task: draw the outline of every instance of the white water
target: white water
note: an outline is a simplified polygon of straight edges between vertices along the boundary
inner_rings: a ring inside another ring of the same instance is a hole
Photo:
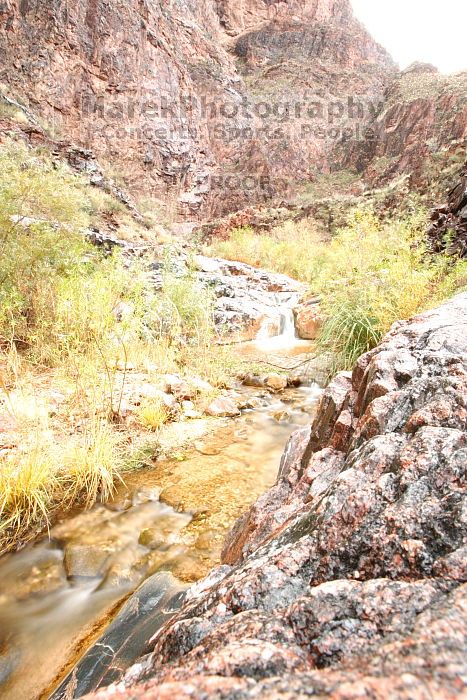
[[[263,321],[255,339],[252,343],[253,347],[262,353],[276,353],[285,352],[287,355],[290,351],[301,352],[306,352],[311,349],[311,345],[310,341],[303,340],[298,337],[296,333],[295,322],[293,310],[297,304],[299,299],[299,295],[293,295],[286,303],[279,306],[275,314],[267,317]]]

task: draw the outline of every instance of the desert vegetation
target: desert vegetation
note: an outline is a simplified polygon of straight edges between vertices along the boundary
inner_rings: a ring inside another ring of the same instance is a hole
[[[319,294],[325,321],[317,345],[332,357],[332,371],[352,368],[358,356],[376,346],[395,321],[406,318],[435,305],[467,285],[467,262],[447,256],[430,254],[426,244],[427,212],[422,206],[411,207],[408,201],[402,215],[386,218],[376,215],[370,206],[357,208],[350,213],[346,227],[340,228],[332,240],[323,240],[313,221],[288,222],[261,236],[249,228],[235,229],[228,240],[215,242],[208,248],[211,253],[227,257],[288,274],[309,284],[311,294]]]
[[[42,151],[10,141],[0,149],[0,396],[4,434],[12,427],[18,438],[15,448],[0,438],[0,553],[48,524],[51,514],[80,503],[90,507],[98,498],[108,499],[122,473],[135,465],[135,448],[141,449],[141,439],[122,428],[123,394],[131,372],[142,372],[156,384],[164,372],[196,375],[216,386],[223,382],[235,365],[226,348],[215,350],[210,294],[200,288],[193,276],[177,277],[171,268],[169,253],[163,269],[162,290],[157,292],[148,281],[145,260],[128,262],[119,252],[109,255],[89,244],[83,233],[95,216],[124,213],[121,204],[92,187]],[[135,430],[145,431],[152,440],[171,416],[157,397],[145,399],[135,417]]]
[[[230,346],[218,344],[213,319],[214,299],[189,266],[182,276],[174,265],[169,240],[160,241],[161,287],[158,291],[149,278],[149,259],[125,257],[124,253],[101,250],[87,242],[85,230],[110,218],[140,239],[140,229],[121,203],[75,174],[44,149],[33,149],[14,141],[5,141],[0,150],[0,403],[4,426],[0,438],[0,551],[5,551],[47,526],[53,514],[80,503],[89,508],[97,499],[108,499],[125,471],[138,465],[147,451],[156,452],[159,434],[178,414],[165,400],[160,379],[167,374],[199,379],[187,409],[194,417],[205,402],[236,375],[244,362]],[[465,285],[467,263],[444,256],[430,254],[425,244],[426,211],[408,203],[400,217],[378,217],[369,206],[352,211],[345,226],[329,239],[313,219],[287,222],[260,236],[247,228],[235,229],[227,240],[213,242],[206,252],[287,274],[307,283],[311,294],[320,296],[324,322],[317,346],[333,358],[333,369],[350,368],[361,353],[375,346],[394,321],[431,307]],[[154,390],[141,397],[132,413],[128,430],[127,385],[142,375]],[[152,235],[157,236],[157,220],[152,220]],[[16,434],[15,445],[9,444],[8,435]]]

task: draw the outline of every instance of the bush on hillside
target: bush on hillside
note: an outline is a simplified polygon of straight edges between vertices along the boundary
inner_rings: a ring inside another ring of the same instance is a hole
[[[322,296],[322,306],[326,320],[319,341],[321,349],[332,352],[335,359],[335,369],[351,369],[359,356],[374,347],[395,321],[408,318],[425,309],[435,305],[465,285],[467,270],[465,262],[453,260],[445,256],[433,256],[428,253],[425,240],[426,216],[424,210],[418,210],[401,220],[381,221],[371,211],[357,210],[351,216],[348,224],[321,252],[319,269],[313,281],[313,290]]]

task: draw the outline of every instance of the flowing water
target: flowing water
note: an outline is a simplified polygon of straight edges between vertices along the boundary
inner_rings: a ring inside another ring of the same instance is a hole
[[[274,483],[283,449],[290,434],[298,427],[309,423],[321,390],[314,385],[286,391],[280,398],[260,389],[241,388],[252,408],[210,435],[196,442],[184,458],[155,462],[154,466],[129,475],[112,503],[98,505],[90,511],[69,516],[51,529],[49,535],[0,561],[0,697],[4,700],[33,700],[47,697],[74,664],[82,657],[74,683],[77,695],[56,693],[54,697],[77,697],[88,690],[110,682],[140,654],[149,629],[154,632],[178,607],[189,584],[201,578],[219,562],[223,539],[236,519],[254,500]],[[297,342],[291,309],[280,309],[279,335],[272,337],[260,331],[256,347],[274,352],[293,347]],[[93,646],[103,631],[105,635]]]

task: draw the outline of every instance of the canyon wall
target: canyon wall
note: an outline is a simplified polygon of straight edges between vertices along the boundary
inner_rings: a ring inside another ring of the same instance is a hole
[[[265,201],[285,193],[290,183],[309,178],[311,172],[327,168],[328,153],[346,126],[363,128],[370,115],[369,104],[378,104],[395,71],[394,63],[353,17],[348,0],[294,0],[290,2],[191,0],[78,0],[74,2],[30,0],[3,0],[0,4],[0,80],[3,92],[23,103],[41,119],[55,139],[71,140],[94,151],[134,192],[174,198],[186,215],[228,211],[250,202]]]
[[[433,154],[455,142],[465,145],[467,126],[467,75],[450,80],[419,67],[400,76],[394,62],[354,17],[349,0],[201,0],[79,0],[75,1],[1,0],[0,5],[0,92],[20,101],[39,117],[55,139],[68,140],[93,151],[131,193],[172,200],[180,216],[201,218],[237,210],[247,205],[290,198],[321,174],[337,167],[363,173],[372,186],[401,173],[421,174]]]

